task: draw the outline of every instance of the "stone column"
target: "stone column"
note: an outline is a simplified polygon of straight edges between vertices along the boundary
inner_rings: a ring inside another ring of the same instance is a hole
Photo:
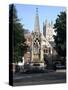
[[[51,56],[53,52],[52,51],[52,47],[51,50]]]
[[[32,38],[32,44],[31,55],[31,61],[33,61],[33,36]]]
[[[43,55],[44,57],[43,53],[44,54],[43,50],[42,39],[41,42],[41,48],[40,55],[41,53],[40,57],[40,61],[43,62],[44,62],[44,58]]]
[[[41,54],[40,61],[44,62],[43,61],[43,48],[41,48]]]

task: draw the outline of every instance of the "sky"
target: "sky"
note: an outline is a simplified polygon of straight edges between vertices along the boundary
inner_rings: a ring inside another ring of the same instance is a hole
[[[54,21],[53,22],[54,24],[57,17],[58,13],[59,15],[61,11],[65,11],[67,9],[64,7],[50,6],[46,6],[34,5],[20,4],[15,4],[17,12],[17,15],[20,20],[21,23],[24,24],[24,28],[29,30],[31,33],[34,29],[35,18],[36,12],[36,8],[38,8],[39,19],[40,25],[40,30],[43,31],[43,22],[45,22],[46,18],[48,22]]]

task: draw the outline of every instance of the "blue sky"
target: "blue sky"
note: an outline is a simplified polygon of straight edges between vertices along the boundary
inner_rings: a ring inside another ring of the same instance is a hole
[[[24,4],[26,5],[20,4],[15,4],[17,11],[18,18],[20,19],[22,24],[24,24],[24,28],[29,29],[31,31],[35,30],[34,29],[34,25],[36,12],[36,8],[38,8],[39,17],[40,27],[41,32],[43,29],[43,21],[44,23],[47,18],[48,22],[49,22],[53,21],[54,24],[58,14],[62,11],[66,10],[65,7],[49,6],[45,6],[37,5],[28,5]]]

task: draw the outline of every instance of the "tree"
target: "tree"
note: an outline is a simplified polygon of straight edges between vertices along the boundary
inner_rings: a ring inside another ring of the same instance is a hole
[[[56,50],[60,56],[61,56],[65,57],[66,55],[66,12],[64,11],[65,12],[60,12],[60,14],[58,16],[54,25],[55,30],[56,34],[55,36],[54,34],[54,38],[56,46],[55,45]]]
[[[22,24],[21,24],[19,19],[18,18],[16,9],[14,5],[13,4],[9,6],[9,27],[11,25],[13,27],[12,30],[12,48],[13,58],[13,62],[17,62],[22,60],[22,55],[23,57],[24,53],[27,49],[27,47],[25,43],[24,30],[26,29],[24,29]]]

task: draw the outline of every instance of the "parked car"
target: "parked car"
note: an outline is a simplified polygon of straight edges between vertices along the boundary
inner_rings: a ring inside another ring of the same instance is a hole
[[[56,64],[56,69],[66,69],[66,66],[61,64]]]

